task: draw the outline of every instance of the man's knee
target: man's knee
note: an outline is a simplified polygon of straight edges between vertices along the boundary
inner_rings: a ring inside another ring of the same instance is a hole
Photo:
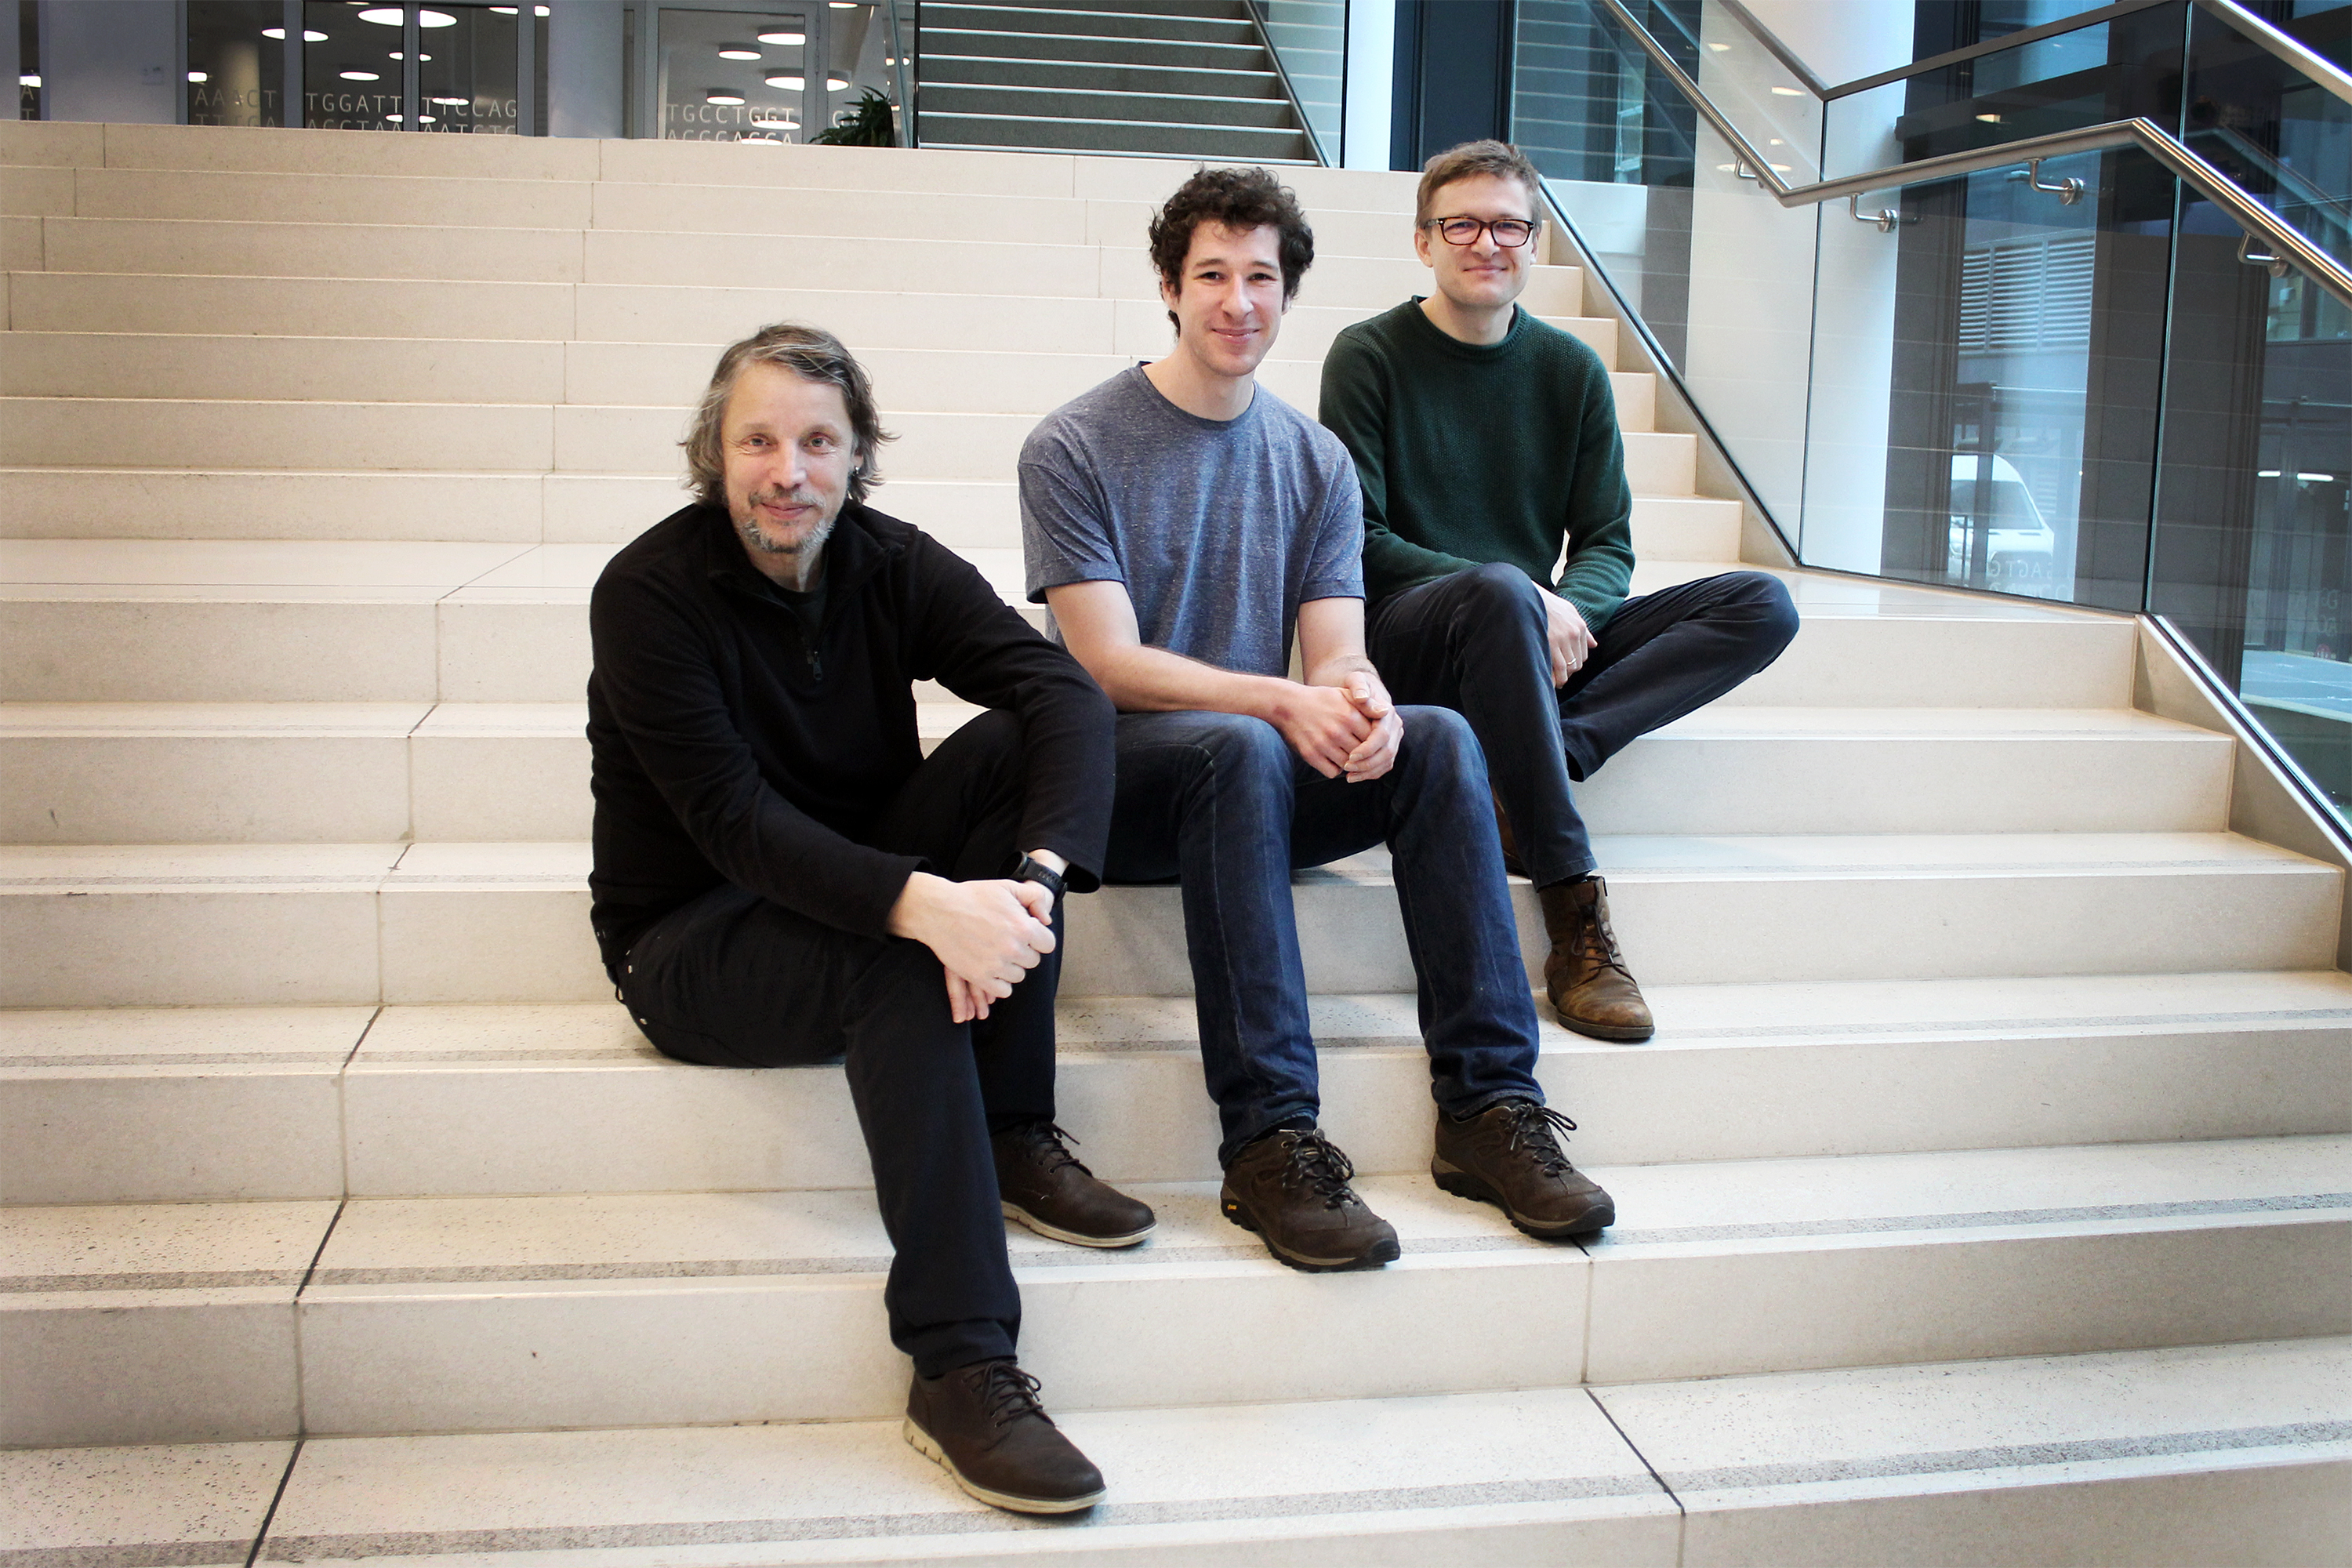
[[[1540,589],[1520,568],[1506,563],[1487,563],[1458,572],[1446,580],[1454,602],[1457,626],[1470,636],[1530,625],[1540,631],[1546,622]]]
[[[1399,754],[1422,767],[1454,770],[1475,769],[1483,779],[1486,765],[1483,750],[1466,718],[1453,709],[1434,706],[1400,705],[1396,710],[1404,730]]]
[[[1742,617],[1753,626],[1752,640],[1768,658],[1776,656],[1793,639],[1801,626],[1801,618],[1786,585],[1779,579],[1764,573],[1744,572],[1726,575],[1727,603],[1739,606],[1746,614]]]
[[[1292,778],[1291,752],[1280,731],[1266,721],[1246,715],[1203,712],[1187,737],[1188,746],[1198,757],[1201,769],[1221,792],[1230,786],[1279,783],[1286,788]]]

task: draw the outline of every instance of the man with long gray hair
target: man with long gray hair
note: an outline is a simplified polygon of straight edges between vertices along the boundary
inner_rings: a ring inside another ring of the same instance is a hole
[[[884,1296],[892,1340],[915,1363],[905,1435],[976,1498],[1017,1511],[1074,1512],[1100,1499],[1102,1477],[1047,1417],[1013,1355],[1020,1314],[1003,1217],[1077,1246],[1132,1247],[1154,1228],[1152,1211],[1091,1177],[1055,1124],[1055,1019],[1063,893],[1097,887],[1111,801],[1113,709],[1078,664],[1006,605],[971,565],[918,530],[866,506],[884,433],[864,371],[836,339],[813,327],[779,323],[725,351],[685,444],[697,500],[616,553],[593,589],[589,717],[595,815],[591,917],[606,967],[637,1026],[664,1055],[701,1065],[753,1068],[843,1058],[894,1258]],[[988,710],[923,756],[911,685],[931,679]]]

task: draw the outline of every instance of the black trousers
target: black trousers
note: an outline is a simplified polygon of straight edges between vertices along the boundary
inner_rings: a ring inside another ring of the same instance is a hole
[[[1539,888],[1596,868],[1589,835],[1570,790],[1634,739],[1703,707],[1773,662],[1797,633],[1800,618],[1782,583],[1760,572],[1727,573],[1626,600],[1601,631],[1588,661],[1557,689],[1551,683],[1544,591],[1515,566],[1492,563],[1455,573],[1394,595],[1374,607],[1368,632],[1368,651],[1397,702],[1446,706],[1464,713],[1484,749],[1493,788],[1510,821],[1521,862]]]
[[[1014,1352],[1021,1310],[1009,1264],[990,1142],[991,1128],[1054,1115],[1054,1010],[1061,952],[1047,954],[982,1022],[952,1023],[941,965],[927,947],[907,939],[864,937],[822,923],[728,884],[657,919],[634,942],[617,978],[632,1016],[657,1049],[680,1061],[732,1068],[804,1065],[841,1057],[873,1172],[882,1219],[896,1253],[884,1295],[892,1340],[926,1376]],[[993,710],[961,729],[924,762],[882,814],[872,839],[877,847],[927,857],[937,872],[961,880],[1005,876],[1024,847],[1013,844],[1024,793],[1020,724],[1012,714]]]

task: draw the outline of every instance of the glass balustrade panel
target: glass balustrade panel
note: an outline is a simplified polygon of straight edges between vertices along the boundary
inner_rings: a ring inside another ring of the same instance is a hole
[[[1269,42],[1326,162],[1338,165],[1342,156],[1347,27],[1347,0],[1253,0]]]

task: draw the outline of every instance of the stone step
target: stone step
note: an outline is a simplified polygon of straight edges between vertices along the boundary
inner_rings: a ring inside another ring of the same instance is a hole
[[[674,475],[492,474],[0,468],[0,539],[150,538],[207,543],[238,541],[341,542],[623,542],[685,502],[685,492]],[[1019,538],[1016,489],[1012,481],[932,481],[892,479],[876,492],[876,504],[956,547],[1015,548]],[[1736,561],[1740,533],[1740,503],[1713,497],[1634,497],[1634,547],[1643,563]]]
[[[614,544],[92,540],[0,542],[0,592],[13,606],[0,626],[0,701],[404,701],[515,702],[579,700],[590,667],[585,598]],[[2128,708],[2135,631],[2130,620],[1806,574],[1786,575],[1805,625],[1779,661],[1719,701],[1717,707]],[[1635,567],[1637,594],[1738,567],[1733,563],[1665,560]],[[1019,558],[1009,550],[961,546],[1011,600],[1021,596]],[[663,485],[647,489],[646,510],[628,514],[640,528],[686,498]]]
[[[51,218],[38,221],[43,239],[36,254],[9,258],[7,270],[112,275],[374,279],[731,287],[767,285],[804,289],[1156,299],[1157,281],[1138,234],[1103,245],[1045,245],[998,240],[904,239],[879,246],[856,237],[609,230],[505,229],[220,220]],[[1399,215],[1389,243],[1370,256],[1341,254],[1326,246],[1301,282],[1304,303],[1384,308],[1429,287],[1429,272],[1412,255],[1408,216]],[[1574,316],[1581,310],[1580,268],[1546,265],[1534,268],[1525,305],[1538,314]]]
[[[1161,1221],[1145,1247],[1110,1255],[1009,1233],[1024,1300],[1024,1360],[1066,1411],[1518,1389],[1533,1377],[1600,1384],[2327,1335],[2352,1332],[2352,1200],[2336,1188],[2352,1138],[2314,1137],[1591,1168],[1618,1199],[1619,1226],[1586,1246],[1538,1243],[1514,1232],[1493,1208],[1440,1194],[1425,1176],[1363,1178],[1360,1192],[1399,1229],[1404,1258],[1381,1271],[1316,1278],[1287,1270],[1217,1213],[1214,1183],[1137,1184]],[[903,1407],[906,1366],[882,1333],[881,1282],[889,1250],[867,1191],[828,1191],[15,1208],[0,1215],[8,1289],[0,1324],[20,1376],[0,1441],[45,1444],[885,1417]],[[1478,1322],[1478,1334],[1428,1335],[1432,1321]]]
[[[1118,65],[1098,62],[1017,58],[997,54],[953,55],[931,50],[925,53],[920,67],[926,101],[942,87],[967,85],[1053,88],[1132,92],[1162,92],[1201,97],[1285,99],[1280,78],[1270,68],[1217,68]]]
[[[1255,30],[1238,6],[1222,7],[1223,15],[1173,14],[1111,5],[1032,5],[965,4],[931,0],[922,18],[923,29],[985,30],[1003,35],[1060,35],[1087,37],[1145,39],[1227,44],[1257,47]]]
[[[1261,68],[1266,56],[1254,39],[1246,42],[1193,41],[1004,30],[930,23],[921,29],[921,52],[926,63],[934,57],[1002,58],[1017,64],[1047,63],[1082,67],[1180,71],[1202,70],[1244,71]]]
[[[1296,132],[1298,124],[1292,105],[1277,91],[1234,95],[1183,92],[1171,82],[1126,90],[1097,83],[1061,86],[1034,83],[978,83],[926,79],[922,111],[926,125],[956,124],[965,116],[1238,128]]]
[[[11,319],[17,331],[172,335],[201,322],[208,335],[721,345],[780,319],[824,325],[861,353],[888,349],[1159,358],[1171,342],[1166,310],[1156,300],[882,292],[844,289],[334,279],[298,279],[23,272],[9,274]],[[1286,314],[1279,346],[1283,359],[1319,362],[1340,330],[1370,313],[1367,309],[1301,303]],[[1618,340],[1613,320],[1565,316],[1544,319],[1591,345],[1605,363],[1614,364]]]
[[[585,703],[259,704],[0,703],[0,844],[553,840],[587,837],[592,822]],[[2234,746],[2228,736],[2124,710],[1777,709],[1706,709],[1638,741],[1576,792],[1586,819],[1600,833],[1690,834],[2219,830],[2226,826]],[[953,701],[922,703],[927,740],[940,739],[979,710]]]
[[[1611,876],[1615,929],[1632,964],[1650,984],[2316,968],[2332,963],[2342,891],[2339,868],[2233,835],[2215,833],[1598,837],[1595,853]],[[0,976],[0,1006],[61,1007],[184,1005],[579,1002],[611,995],[587,930],[586,843],[340,844],[0,847],[0,943],[23,957]],[[1295,896],[1307,983],[1316,992],[1396,992],[1413,984],[1384,850],[1298,875]],[[1189,994],[1178,889],[1118,886],[1073,903],[1066,995]],[[1522,952],[1533,982],[1546,948],[1533,889],[1513,881]]]
[[[369,406],[390,404],[666,405],[683,415],[699,402],[724,345],[236,335],[0,333],[0,395],[37,398],[253,403],[301,402],[350,403],[363,391]],[[860,353],[885,416],[895,419],[904,411],[1045,415],[1134,363],[1108,353],[991,353],[885,348]],[[1312,359],[1268,359],[1258,369],[1263,384],[1311,416],[1318,405],[1322,365]],[[1622,427],[1644,433],[1652,423],[1654,376],[1622,371],[1612,375]]]
[[[36,1010],[0,1014],[0,1129],[17,1155],[0,1169],[0,1203],[44,1205],[853,1188],[871,1179],[838,1067],[747,1074],[715,1072],[663,1059],[610,1000],[559,1006],[434,1005]],[[1638,1049],[1591,1041],[1543,1022],[1540,1075],[1552,1103],[1579,1122],[1569,1151],[1583,1163],[1612,1165],[2352,1132],[2352,1080],[2341,1069],[2352,979],[2326,971],[1649,986],[1660,1033]],[[1216,1128],[1202,1082],[1192,1005],[1184,998],[1091,997],[1066,1001],[1059,1026],[1059,1111],[1096,1173],[1115,1182],[1215,1180]],[[1311,997],[1327,1127],[1365,1173],[1410,1174],[1427,1168],[1432,1137],[1427,1061],[1411,996],[1363,993]]]
[[[135,421],[142,430],[140,454],[163,468],[217,465],[257,468],[297,451],[327,469],[416,470],[440,466],[489,470],[673,472],[693,413],[690,406],[478,403],[16,397],[0,399],[0,462],[14,466],[104,465],[122,450],[116,432]],[[1013,413],[943,412],[885,407],[896,440],[879,458],[886,473],[919,479],[1005,480],[1014,479],[1021,447],[1044,411]],[[1643,494],[1689,495],[1696,483],[1696,437],[1685,434],[1629,431],[1622,436],[1627,479]]]
[[[1159,156],[1188,156],[1283,164],[1312,162],[1315,149],[1303,131],[1289,128],[1266,130],[1223,123],[1173,123],[1155,119],[1106,120],[1043,117],[1021,112],[924,112],[924,133],[951,145],[1000,150],[1030,149],[1144,153]]]
[[[639,140],[423,137],[395,133],[0,121],[0,211],[71,213],[77,170],[128,170],[545,183],[672,184],[778,190],[966,194],[1158,202],[1193,171],[1194,161],[978,153],[947,149],[875,149],[793,144]],[[1410,214],[1418,174],[1301,167],[1282,174],[1310,207]]]
[[[1024,1562],[1126,1552],[1213,1566],[1372,1560],[1480,1568],[1500,1562],[1612,1562],[1644,1568],[1691,1563],[2324,1563],[2352,1551],[2341,1506],[2352,1417],[2352,1342],[2319,1339],[1572,1389],[1067,1414],[1061,1424],[1106,1472],[1110,1495],[1079,1524],[1041,1529],[972,1501],[905,1443],[896,1420],[254,1442],[0,1453],[27,1550],[101,1568],[130,1568],[134,1552],[273,1563],[358,1556],[388,1562],[524,1550],[564,1568],[628,1551],[782,1563]]]

